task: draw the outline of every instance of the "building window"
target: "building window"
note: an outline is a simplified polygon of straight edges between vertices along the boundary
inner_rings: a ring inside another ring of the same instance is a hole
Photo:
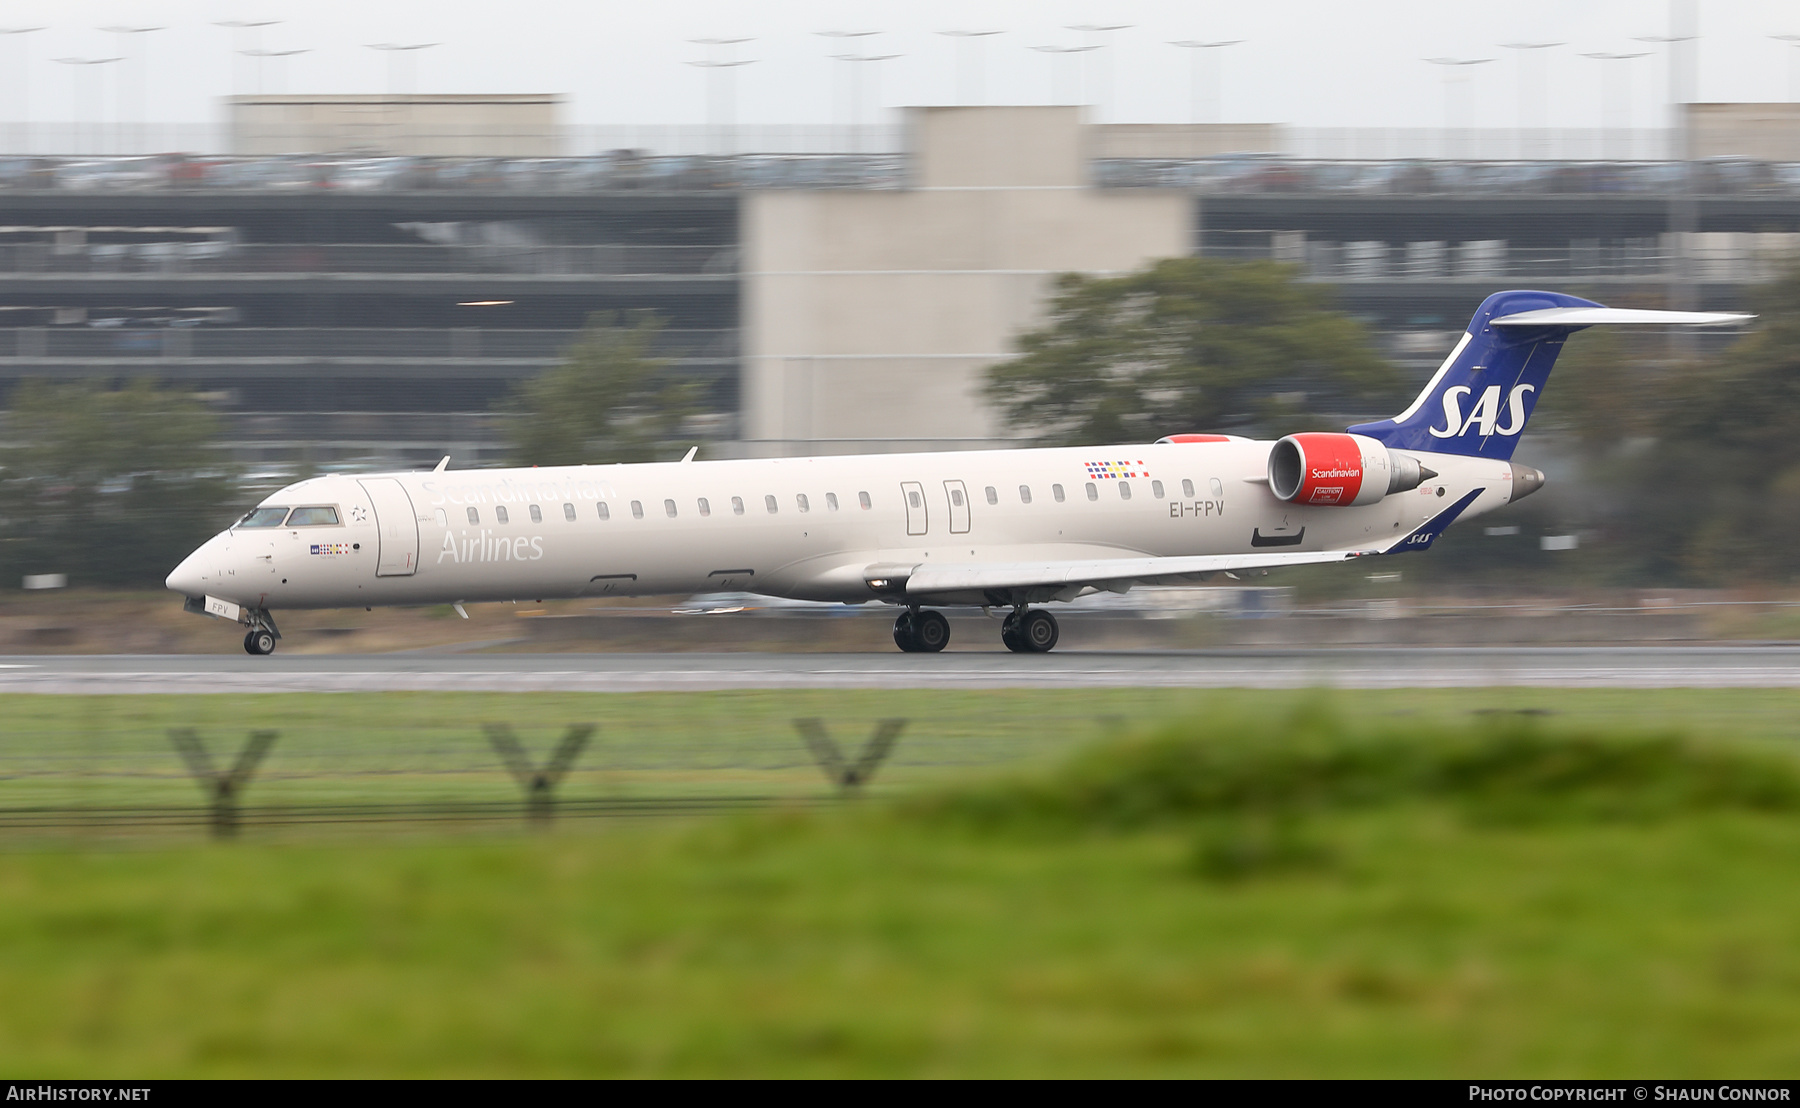
[[[645,516],[641,502],[633,499],[630,503],[631,512],[634,519],[641,519]]]
[[[810,509],[808,498],[805,494],[801,493],[796,495],[796,500],[799,511],[803,513],[808,512]]]
[[[734,495],[731,499],[733,514],[741,516],[745,513],[745,506],[742,498]]]
[[[1159,480],[1152,480],[1152,493],[1154,499],[1162,499],[1165,494],[1163,483]]]
[[[470,525],[479,525],[479,513],[476,507],[471,506],[467,508],[467,518]]]
[[[998,497],[996,488],[992,486],[985,487],[985,494],[987,502],[990,506],[997,505]]]
[[[1196,494],[1194,485],[1191,479],[1183,479],[1182,484],[1183,496],[1190,499],[1194,498]]]
[[[572,502],[565,502],[563,506],[563,514],[566,521],[574,523],[577,519],[577,514],[575,506]]]
[[[509,523],[509,516],[508,509],[504,506],[497,506],[495,510],[496,520],[498,524],[504,525]]]
[[[839,510],[839,502],[834,492],[828,492],[825,497],[828,510],[834,512]]]
[[[1210,479],[1210,486],[1213,496],[1217,499],[1223,499],[1223,488],[1219,479],[1215,477]]]
[[[705,517],[710,517],[710,506],[707,498],[702,497],[698,498],[697,505],[700,516]]]
[[[1065,501],[1065,492],[1063,487],[1060,483],[1052,485],[1053,497],[1056,502],[1061,503]]]
[[[871,510],[872,504],[870,494],[864,490],[858,493],[859,506],[864,510]]]
[[[1085,487],[1088,500],[1093,501],[1098,501],[1098,496],[1097,485],[1093,482],[1087,482]]]
[[[1128,481],[1120,480],[1118,485],[1121,500],[1129,500],[1131,497],[1131,488]]]
[[[600,501],[597,505],[597,510],[599,518],[603,521],[610,519],[610,513],[609,504]]]
[[[536,504],[531,504],[528,508],[529,515],[532,522],[541,524],[543,520],[540,506]]]
[[[666,515],[672,519],[677,517],[677,507],[676,502],[672,499],[665,499],[664,504]]]
[[[765,496],[765,506],[768,514],[776,514],[778,511],[778,505],[776,497],[772,493]]]
[[[1032,497],[1030,489],[1028,485],[1021,485],[1019,488],[1019,494],[1021,503],[1029,505],[1032,501]]]

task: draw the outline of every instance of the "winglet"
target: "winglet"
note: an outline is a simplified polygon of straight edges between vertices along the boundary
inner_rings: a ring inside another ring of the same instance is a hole
[[[444,455],[432,472],[442,472],[446,471],[450,459],[450,455]]]
[[[1484,492],[1486,488],[1479,488],[1470,492],[1424,523],[1386,548],[1380,553],[1393,554],[1421,551],[1429,548],[1436,539]]]

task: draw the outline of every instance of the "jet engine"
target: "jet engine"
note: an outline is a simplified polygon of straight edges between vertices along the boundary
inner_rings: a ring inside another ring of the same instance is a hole
[[[1275,496],[1281,500],[1302,505],[1335,506],[1360,506],[1375,503],[1389,494],[1411,490],[1437,474],[1409,455],[1394,451],[1371,437],[1344,433],[1302,433],[1284,437],[1274,445],[1268,459],[1268,481]]]

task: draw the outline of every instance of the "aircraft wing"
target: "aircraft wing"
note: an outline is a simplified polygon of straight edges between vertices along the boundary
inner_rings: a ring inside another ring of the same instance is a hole
[[[1408,533],[1369,547],[1309,552],[1285,552],[1004,563],[924,563],[911,568],[903,590],[910,597],[1022,592],[1046,599],[1072,599],[1086,587],[1122,592],[1136,585],[1179,584],[1208,574],[1340,562],[1362,557],[1424,550],[1486,490],[1475,489]],[[888,578],[893,567],[871,567],[870,574]]]

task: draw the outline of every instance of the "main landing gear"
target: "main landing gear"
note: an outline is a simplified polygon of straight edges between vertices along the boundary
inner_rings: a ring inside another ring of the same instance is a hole
[[[950,628],[947,619],[939,612],[928,610],[908,610],[900,614],[896,620],[893,633],[896,645],[904,652],[941,652],[949,642]]]
[[[1051,651],[1058,642],[1060,632],[1058,622],[1052,614],[1041,609],[1029,610],[1020,607],[1006,617],[1002,623],[1001,639],[1010,651],[1021,653],[1038,653]]]

